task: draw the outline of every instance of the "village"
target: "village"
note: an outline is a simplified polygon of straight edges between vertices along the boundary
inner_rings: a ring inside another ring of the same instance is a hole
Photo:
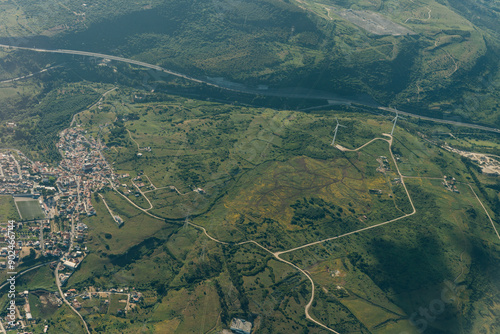
[[[12,195],[20,218],[13,223],[16,235],[14,251],[9,254],[7,222],[0,222],[0,269],[6,270],[9,260],[13,259],[17,265],[29,263],[37,258],[36,264],[47,265],[58,274],[56,283],[63,286],[79,266],[89,251],[85,245],[88,227],[80,221],[80,216],[91,216],[97,214],[91,202],[91,195],[105,186],[116,182],[117,177],[103,156],[102,151],[106,147],[82,129],[75,127],[62,131],[57,146],[62,158],[57,167],[52,167],[44,162],[31,161],[22,152],[12,149],[7,149],[0,152],[0,195]],[[102,303],[106,305],[106,296],[109,300],[113,293],[125,294],[120,300],[127,300],[120,312],[125,312],[141,299],[141,293],[133,291],[120,291],[114,288],[107,292],[90,288],[85,294],[74,291],[68,291],[61,297],[58,293],[45,296],[48,300],[53,300],[56,306],[62,305],[62,298],[67,299],[75,309],[79,309],[86,300],[95,297],[102,299]],[[29,290],[18,294],[16,309],[17,321],[13,323],[2,318],[2,326],[9,330],[14,329],[24,329],[35,321],[30,311],[28,296]]]
[[[69,289],[63,293],[64,299],[69,301],[72,307],[79,311],[83,308],[90,307],[99,309],[105,313],[109,310],[113,314],[120,317],[124,317],[130,311],[134,309],[143,298],[142,293],[138,291],[133,287],[102,289],[91,286],[80,292],[75,289]],[[25,290],[18,293],[16,300],[16,307],[17,319],[14,323],[14,326],[9,325],[7,321],[3,321],[2,326],[7,330],[17,330],[18,333],[34,333],[29,329],[39,321],[32,315],[33,307],[33,301],[39,301],[44,304],[57,309],[63,305],[63,300],[58,292],[52,293],[47,291],[39,290],[31,291]],[[49,328],[49,324],[43,323],[44,325],[43,333],[47,332]],[[51,262],[51,269],[54,269],[55,264]]]

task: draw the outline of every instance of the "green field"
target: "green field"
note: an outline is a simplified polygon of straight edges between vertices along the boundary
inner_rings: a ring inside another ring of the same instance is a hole
[[[12,196],[0,196],[0,222],[3,223],[7,223],[7,221],[12,219],[14,220],[18,220],[19,216],[13,199]]]
[[[254,322],[261,333],[292,332],[309,326],[310,333],[323,333],[305,320],[303,313],[310,294],[310,283],[292,267],[277,261],[255,245],[221,246],[183,222],[185,218],[205,227],[212,236],[229,243],[254,240],[272,251],[284,250],[397,218],[412,211],[402,185],[394,181],[398,176],[386,142],[379,139],[357,152],[341,152],[329,146],[336,116],[346,128],[340,128],[337,140],[343,147],[356,148],[390,130],[389,118],[341,110],[306,113],[234,106],[174,97],[162,102],[122,104],[133,91],[122,90],[106,100],[112,107],[101,116],[97,110],[82,113],[79,118],[89,133],[97,134],[100,126],[116,118],[126,119],[101,128],[100,134],[110,148],[105,152],[119,173],[129,173],[132,177],[119,182],[133,189],[131,178],[140,176],[145,194],[154,207],[147,211],[173,221],[169,224],[147,216],[114,191],[104,191],[103,195],[113,211],[125,219],[125,225],[118,229],[101,201],[95,201],[97,216],[83,219],[90,227],[91,253],[68,283],[68,287],[112,287],[133,285],[144,293],[143,305],[126,316],[151,330],[181,333],[202,328],[224,328],[232,316],[258,315]],[[469,295],[486,290],[472,281],[482,272],[475,264],[486,252],[492,258],[479,263],[488,271],[497,263],[494,231],[468,184],[472,185],[487,207],[494,204],[492,188],[478,189],[473,180],[494,186],[494,180],[479,174],[460,158],[424,140],[422,132],[428,135],[447,127],[423,125],[406,120],[398,123],[392,147],[399,168],[408,178],[406,183],[417,210],[416,214],[388,225],[289,253],[282,257],[309,271],[316,285],[315,302],[311,311],[316,319],[340,332],[382,333],[419,332],[407,319],[419,308],[427,306],[451,281],[460,286],[471,285],[458,293],[456,304],[452,304],[429,326],[434,330],[466,328],[487,328],[494,325],[489,318],[476,312],[494,313],[495,293],[485,293],[485,297],[470,301]],[[123,319],[101,310],[99,317],[89,306],[86,310],[91,325],[115,333],[140,328],[135,325],[124,326]],[[456,177],[460,193],[451,193],[440,184],[443,175]],[[460,303],[472,305],[477,318],[459,324],[465,311],[456,308]],[[144,196],[128,195],[130,200],[145,209],[150,207]],[[389,156],[386,173],[377,172],[379,156]],[[485,276],[485,285],[496,292],[493,276]],[[331,269],[339,269],[341,276],[331,277]],[[202,187],[206,194],[192,192],[193,187]],[[370,189],[380,189],[382,194],[371,194]],[[137,149],[151,146],[151,152]],[[169,188],[174,185],[181,194]],[[204,310],[206,302],[213,307]]]
[[[46,218],[41,208],[38,200],[23,198],[15,198],[15,204],[20,214],[22,220],[32,220]]]
[[[59,2],[52,0],[40,4],[31,0],[18,6],[6,1],[0,2],[2,25],[0,37],[18,39],[29,45],[44,41],[55,48],[80,49],[123,56],[159,65],[198,77],[222,77],[254,88],[261,84],[274,88],[293,87],[312,88],[343,96],[368,95],[383,105],[397,105],[402,108],[439,117],[453,117],[498,125],[498,84],[500,77],[497,64],[498,34],[498,5],[480,0],[450,0],[447,4],[433,0],[427,0],[416,3],[410,0],[396,1],[363,1],[305,0],[295,1],[259,0],[236,5],[229,1],[202,4],[188,0],[184,7],[171,0],[139,1],[127,4],[119,0],[84,5],[74,1]],[[60,89],[68,82],[91,82],[122,83],[127,86],[155,86],[160,92],[165,79],[151,78],[147,73],[113,64],[96,68],[95,63],[75,60],[65,56],[37,55],[24,51],[0,50],[4,65],[0,67],[0,77],[6,79],[37,71],[49,65],[65,63],[65,68],[27,81],[8,86],[6,106],[16,105],[31,118],[37,118],[30,111],[35,96],[40,100],[46,96],[44,89]],[[416,34],[407,36],[375,35],[341,17],[337,12],[350,9],[378,13],[388,20],[411,29]],[[172,88],[191,84],[168,80]],[[10,117],[21,119],[20,114],[2,111]],[[44,36],[39,38],[23,40],[22,36]],[[187,28],[178,30],[179,24]],[[98,32],[102,38],[95,39]]]
[[[336,116],[346,128],[339,128],[337,144],[354,149],[391,130],[390,118],[345,108],[311,113],[238,106],[173,96],[154,102],[130,102],[137,91],[121,88],[106,97],[105,106],[80,113],[77,120],[90,134],[101,137],[108,149],[104,152],[119,174],[129,173],[131,177],[120,179],[119,193],[109,188],[100,191],[112,211],[124,218],[125,224],[118,228],[98,195],[92,197],[97,216],[82,218],[89,227],[89,254],[67,283],[68,289],[134,287],[143,293],[143,300],[125,315],[117,311],[124,307],[115,295],[106,303],[101,299],[83,301],[82,313],[93,330],[114,333],[149,331],[180,333],[212,329],[216,331],[226,328],[232,317],[251,318],[259,333],[300,332],[307,328],[312,333],[324,333],[304,318],[304,307],[311,295],[311,283],[294,268],[277,260],[254,244],[234,244],[252,239],[271,251],[281,251],[371,226],[411,213],[412,209],[403,186],[399,183],[396,165],[402,173],[417,213],[391,224],[283,254],[283,258],[306,270],[315,282],[315,299],[310,312],[315,319],[340,332],[379,333],[417,333],[418,329],[408,319],[422,307],[427,307],[441,298],[443,289],[455,295],[453,303],[446,300],[444,310],[426,326],[434,331],[471,332],[491,329],[498,301],[495,269],[498,263],[496,237],[491,224],[469,186],[473,188],[495,220],[499,209],[496,179],[482,175],[466,160],[439,147],[441,133],[460,133],[456,128],[404,120],[398,122],[391,148],[397,163],[392,160],[387,141],[377,140],[356,152],[343,152],[330,146]],[[488,140],[480,133],[470,132],[464,140],[452,139],[471,150],[490,152],[496,149],[497,139]],[[39,279],[40,273],[21,281],[22,286],[55,289]],[[186,219],[207,229],[207,233],[229,244],[217,244],[186,223]],[[444,175],[456,178],[458,194],[446,190],[441,183]],[[385,172],[377,171],[382,155],[388,158]],[[54,319],[58,314],[39,310],[40,317]],[[156,219],[132,205],[127,199],[152,214],[162,218]],[[139,196],[133,184],[145,183]],[[198,187],[206,193],[193,192]]]

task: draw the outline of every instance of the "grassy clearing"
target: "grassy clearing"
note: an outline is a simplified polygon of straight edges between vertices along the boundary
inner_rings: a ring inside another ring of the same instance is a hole
[[[196,330],[206,331],[216,326],[218,319],[220,310],[218,306],[218,297],[213,285],[209,280],[203,284],[199,285],[192,291],[182,289],[178,291],[172,290],[165,298],[163,302],[156,307],[152,315],[153,319],[159,322],[155,327],[162,328],[165,326],[170,327],[175,330],[171,333],[184,333]]]
[[[39,268],[29,272],[20,277],[17,282],[18,291],[25,290],[31,291],[41,289],[53,292],[57,291],[57,288],[55,284],[55,279],[52,271],[48,264]]]
[[[467,170],[461,161],[455,155],[440,148],[425,142],[416,136],[399,129],[395,131],[395,138],[393,144],[393,152],[398,155],[399,159],[398,164],[401,173],[406,176],[431,177],[435,177],[439,178],[444,176],[453,177],[462,182],[469,181]]]
[[[468,186],[462,184],[458,186],[460,193],[452,193],[443,187],[440,180],[418,179],[408,179],[407,183],[417,209],[417,214],[388,227],[383,227],[370,233],[351,237],[285,255],[309,270],[319,285],[319,298],[336,299],[351,310],[369,329],[378,332],[393,332],[397,330],[406,330],[410,332],[417,330],[404,319],[420,307],[427,307],[431,301],[439,297],[442,291],[455,281],[451,286],[470,280],[475,274],[473,260],[478,254],[477,244],[485,242],[489,245],[493,245],[497,239],[488,220]],[[446,304],[445,310],[430,327],[438,329],[457,328],[459,319],[455,315],[457,303],[470,303],[469,295],[479,287],[475,286],[457,290],[454,304]],[[486,304],[495,299],[489,292],[486,298],[476,302],[479,309],[488,308]],[[473,325],[481,327],[491,323],[491,318],[483,317]],[[400,286],[399,278],[390,275],[415,277]],[[318,317],[328,318],[322,306],[315,311]],[[332,278],[331,273],[339,270],[339,275]],[[494,312],[490,305],[487,313]],[[488,275],[487,282],[491,282],[492,277]],[[377,313],[384,316],[372,318]],[[494,265],[496,260],[492,260],[489,265]],[[394,319],[387,322],[383,320]]]
[[[7,223],[8,220],[19,220],[19,216],[12,196],[7,196],[4,195],[0,196],[0,222],[3,223]]]
[[[93,204],[98,214],[96,216],[87,218],[84,221],[89,225],[91,240],[95,251],[103,251],[113,254],[120,254],[130,247],[138,243],[148,237],[167,227],[165,223],[146,215],[139,210],[132,206],[121,197],[112,191],[109,191],[104,194],[106,201],[113,212],[121,216],[125,223],[120,229],[109,214],[102,201],[98,201],[94,198]],[[106,234],[111,235],[106,238]]]

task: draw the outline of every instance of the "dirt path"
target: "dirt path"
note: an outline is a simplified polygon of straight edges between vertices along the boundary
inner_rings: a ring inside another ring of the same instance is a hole
[[[147,209],[143,209],[147,211],[153,209],[153,205],[149,199],[141,189],[138,185],[137,186],[133,180],[131,180],[131,182],[134,186],[136,189],[148,203],[151,206]]]
[[[388,142],[390,152],[403,186],[405,190],[413,210],[411,213],[403,215],[403,216],[368,227],[329,238],[310,243],[284,251],[273,252],[260,244],[253,240],[250,240],[234,244],[222,241],[210,235],[205,228],[188,221],[187,224],[192,226],[197,229],[202,231],[205,236],[215,242],[224,245],[229,245],[240,246],[246,244],[253,244],[270,254],[277,260],[283,263],[287,264],[295,269],[305,276],[311,282],[311,297],[304,310],[306,318],[310,321],[327,330],[333,333],[340,334],[340,333],[316,320],[309,313],[315,298],[315,285],[313,280],[308,272],[289,261],[285,260],[280,257],[283,254],[291,252],[327,242],[372,229],[386,225],[405,218],[415,214],[416,210],[410,195],[404,182],[404,177],[401,173],[391,149],[392,143],[392,135],[383,134],[391,139],[379,138],[375,138],[355,149],[348,149],[339,145],[335,145],[339,150],[346,151],[356,152],[377,140],[383,140]],[[114,190],[123,197],[130,203],[137,208],[152,217],[163,221],[164,219],[151,214],[146,210],[138,206],[112,186]]]
[[[377,140],[383,140],[388,142],[390,152],[403,186],[405,190],[413,211],[400,217],[387,221],[368,227],[329,238],[310,243],[284,251],[273,252],[255,241],[251,240],[235,244],[237,246],[251,243],[271,254],[277,260],[293,267],[305,276],[310,281],[312,290],[311,297],[308,303],[305,307],[305,314],[307,319],[315,323],[330,332],[339,334],[338,332],[316,320],[311,316],[309,312],[315,297],[315,285],[313,280],[309,273],[299,267],[291,262],[283,259],[279,256],[283,254],[291,252],[327,242],[358,233],[386,225],[408,217],[416,213],[416,209],[410,195],[404,182],[404,177],[401,173],[391,149],[392,145],[392,136],[385,134],[383,135],[390,137],[390,139],[380,138],[376,138],[355,149],[348,149],[337,144],[337,148],[343,151],[358,151],[364,147]],[[205,235],[210,239],[220,244],[229,245],[229,243],[221,241],[209,235],[204,227],[188,222],[188,224],[198,229],[202,230]]]
[[[130,131],[127,128],[126,131],[127,131],[132,142],[134,142],[136,144],[138,152],[140,150],[140,146],[138,142],[134,139],[133,138]]]
[[[69,127],[73,127],[77,115],[78,115],[81,113],[91,109],[92,108],[100,103],[104,99],[107,94],[117,89],[119,87],[115,87],[111,89],[102,94],[101,98],[96,102],[81,112],[73,115],[73,117]]]
[[[306,318],[310,321],[333,333],[340,334],[340,333],[316,320],[309,313],[315,298],[315,285],[310,273],[291,262],[281,258],[281,255],[341,238],[383,226],[403,219],[412,216],[417,212],[410,194],[404,181],[406,177],[402,174],[392,151],[393,136],[387,134],[382,134],[388,138],[375,138],[355,149],[349,149],[337,144],[336,148],[342,151],[349,152],[356,152],[374,142],[378,140],[387,141],[390,154],[396,168],[397,173],[400,177],[400,179],[412,208],[412,212],[403,215],[397,218],[357,230],[310,243],[287,250],[275,252],[271,251],[254,240],[250,240],[238,243],[231,243],[219,240],[209,234],[205,228],[188,221],[186,223],[199,230],[201,230],[206,237],[215,242],[224,245],[228,245],[239,246],[247,244],[253,244],[273,256],[276,260],[289,265],[305,276],[311,282],[311,296],[304,310]],[[485,211],[497,235],[500,241],[500,235],[497,230],[492,219],[481,201],[470,185],[469,186]],[[145,210],[139,207],[114,188],[112,188],[133,205],[145,213],[157,219],[163,220],[164,219],[151,214]],[[419,178],[410,176],[407,178]],[[432,179],[441,179],[439,178],[429,178]],[[461,259],[463,254],[462,252]]]
[[[480,199],[479,198],[475,191],[473,189],[471,185],[469,183],[469,187],[474,194],[476,198],[482,207],[486,214],[499,240],[500,240],[500,235],[492,219],[487,210]]]
[[[431,14],[432,10],[428,7],[425,8],[428,10],[428,17],[424,19],[417,18],[415,17],[412,18],[412,17],[407,18],[404,22],[404,23],[408,23],[406,22],[410,20],[423,21],[427,21],[431,19]]]

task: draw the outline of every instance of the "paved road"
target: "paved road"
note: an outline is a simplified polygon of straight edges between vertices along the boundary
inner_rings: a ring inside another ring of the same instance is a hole
[[[448,124],[476,129],[491,132],[500,133],[500,129],[483,126],[474,124],[455,121],[451,120],[442,119],[438,119],[420,115],[415,114],[407,112],[392,108],[384,107],[379,107],[379,109],[395,113],[397,112],[401,115],[417,118],[434,122]]]
[[[48,50],[50,49],[35,48],[15,46],[0,44],[0,48],[28,50],[37,52],[63,54],[77,55],[104,59],[108,59],[131,64],[152,69],[188,80],[194,82],[234,92],[258,95],[274,96],[288,98],[303,98],[327,100],[332,103],[349,104],[353,103],[361,105],[373,107],[375,105],[362,101],[343,98],[334,98],[327,93],[323,94],[321,93],[291,92],[267,90],[258,90],[247,88],[242,85],[238,85],[233,88],[216,84],[207,80],[200,79],[174,71],[163,68],[159,66],[127,58],[92,52],[74,50],[58,49]],[[396,111],[403,115],[419,118],[424,120],[477,129],[485,131],[500,133],[500,129],[473,124],[449,120],[439,119],[419,115],[386,107],[379,107],[379,109],[395,113]]]
[[[404,177],[401,173],[391,149],[393,141],[393,137],[388,134],[383,134],[390,139],[382,138],[376,138],[355,149],[350,149],[337,145],[337,149],[344,151],[358,151],[376,140],[381,140],[386,141],[389,145],[389,151],[396,167],[397,172],[400,176],[401,182],[405,190],[412,208],[412,212],[391,220],[340,235],[310,243],[291,249],[277,252],[273,252],[255,241],[251,240],[233,244],[219,240],[211,236],[204,227],[195,224],[188,221],[188,224],[202,231],[208,238],[217,243],[225,245],[232,245],[239,246],[251,243],[257,246],[273,256],[277,260],[291,266],[307,277],[311,284],[312,290],[311,298],[305,307],[305,314],[307,319],[312,322],[333,333],[340,334],[340,333],[316,320],[309,313],[315,298],[315,284],[310,274],[293,263],[281,258],[280,255],[298,250],[327,242],[344,237],[386,225],[413,215],[417,212],[411,197],[404,182]],[[143,209],[140,209],[146,213],[150,214]],[[137,206],[129,200],[135,206]]]
[[[397,172],[400,178],[412,208],[412,212],[391,220],[387,221],[364,228],[329,238],[310,243],[291,249],[277,252],[273,252],[253,240],[246,241],[235,244],[237,246],[250,243],[254,244],[274,256],[274,258],[293,267],[307,277],[311,284],[312,290],[311,298],[305,308],[305,314],[307,319],[315,323],[325,329],[333,333],[339,334],[338,332],[316,320],[311,316],[309,312],[315,297],[315,285],[313,280],[309,273],[292,263],[281,258],[280,255],[323,243],[372,229],[386,225],[413,215],[417,212],[411,197],[404,182],[404,175],[402,175],[397,164],[397,162],[391,150],[393,139],[391,135],[385,134],[390,139],[380,138],[376,138],[355,149],[348,149],[337,145],[337,148],[343,151],[349,151],[356,152],[373,142],[377,140],[383,140],[389,143],[389,151],[396,167]],[[204,234],[210,239],[220,244],[229,245],[229,243],[219,240],[209,235],[204,227],[188,222],[192,226],[203,231]]]
[[[56,267],[54,272],[56,281],[56,284],[61,298],[70,308],[73,312],[77,314],[83,323],[87,333],[90,334],[90,332],[88,326],[86,322],[82,316],[67,300],[64,296],[64,295],[62,291],[60,282],[58,274],[60,263],[58,263]]]
[[[304,270],[294,264],[279,257],[279,252],[274,253],[265,247],[253,240],[246,241],[235,244],[237,246],[251,243],[255,245],[274,256],[276,260],[282,262],[291,266],[300,272],[307,277],[311,284],[312,290],[311,297],[308,303],[305,307],[305,314],[307,319],[311,321],[325,329],[331,332],[336,334],[340,334],[340,333],[316,320],[310,316],[309,311],[314,301],[315,293],[315,285],[313,281],[311,276]],[[188,224],[198,229],[202,230],[205,235],[210,239],[220,244],[226,245],[230,245],[229,243],[219,240],[209,235],[204,227],[188,222]]]
[[[101,98],[96,102],[94,104],[87,108],[83,111],[81,112],[84,112],[91,109],[98,104],[103,101],[103,100],[107,94],[117,89],[119,87],[115,87],[111,89],[102,94]],[[74,114],[71,122],[69,127],[71,127],[73,126],[76,119],[75,119],[78,114],[81,114],[79,113],[75,114]]]
[[[148,215],[156,219],[160,220],[165,221],[165,219],[152,214],[145,209],[144,209],[136,204],[132,201],[126,196],[119,191],[114,185],[111,180],[108,180],[112,188],[115,192],[121,196],[135,207],[143,212]]]
[[[378,138],[372,139],[367,143],[355,149],[349,149],[342,147],[336,147],[343,151],[350,151],[354,152],[358,151],[362,148],[376,140],[383,140],[389,142],[389,151],[396,167],[397,173],[399,174],[401,182],[404,188],[412,208],[412,212],[391,220],[387,221],[367,227],[340,235],[307,244],[291,249],[279,252],[273,254],[278,256],[282,254],[287,253],[308,247],[337,239],[354,234],[389,224],[402,219],[406,218],[415,214],[416,210],[411,197],[404,182],[404,177],[401,173],[391,149],[392,145],[393,137],[387,134],[383,134],[391,139]]]
[[[389,224],[416,214],[417,211],[414,205],[413,201],[404,181],[406,177],[401,172],[391,149],[393,141],[393,137],[388,134],[382,134],[390,138],[375,138],[355,149],[349,149],[336,144],[336,148],[343,151],[347,151],[356,152],[377,140],[381,140],[386,141],[389,145],[389,151],[396,168],[398,174],[412,208],[412,212],[391,220],[353,231],[340,235],[310,243],[287,250],[275,252],[270,250],[253,240],[246,241],[235,244],[219,240],[209,234],[205,228],[188,221],[188,224],[202,231],[206,237],[219,244],[240,246],[246,244],[253,244],[257,246],[273,256],[277,260],[291,266],[307,277],[311,284],[312,290],[311,298],[305,307],[305,314],[307,319],[327,330],[333,333],[339,334],[340,333],[316,320],[312,317],[309,312],[315,297],[315,284],[310,274],[296,265],[289,261],[282,259],[280,255],[313,246],[362,232]],[[493,221],[479,198],[470,185],[469,186],[485,211],[494,229],[497,236],[500,240],[500,235]],[[152,215],[129,200],[129,202],[154,218],[160,219],[162,218]],[[115,189],[117,192],[128,200],[128,198],[120,193]],[[417,178],[409,176],[408,178]]]
[[[404,187],[413,210],[412,213],[406,214],[400,217],[378,224],[354,231],[330,238],[318,241],[288,250],[279,252],[272,252],[263,246],[252,240],[236,244],[241,245],[247,243],[252,243],[263,249],[273,255],[276,259],[293,267],[299,271],[307,277],[311,283],[312,287],[312,293],[311,298],[305,308],[306,318],[324,328],[334,333],[339,333],[314,319],[309,315],[309,310],[314,300],[315,290],[315,285],[310,275],[305,271],[294,264],[281,258],[280,255],[286,253],[343,237],[378,227],[388,224],[415,214],[416,212],[413,202],[404,182],[404,177],[399,170],[395,159],[390,149],[392,144],[392,137],[389,135],[390,139],[376,138],[356,149],[350,150],[337,145],[337,148],[346,151],[357,151],[375,140],[386,140],[389,144],[389,149],[402,183]],[[222,86],[203,80],[165,69],[159,66],[150,64],[143,62],[126,58],[91,52],[59,49],[51,50],[35,48],[19,47],[4,45],[0,45],[0,47],[16,49],[31,50],[31,51],[53,53],[79,55],[113,60],[136,65],[156,70],[182,78],[195,82],[231,91],[255,94],[254,90],[233,89]],[[500,129],[491,128],[478,125],[447,120],[436,119],[409,113],[390,108],[380,107],[380,109],[404,115],[441,123],[444,123],[500,133]],[[81,319],[85,326],[87,333],[90,333],[87,325],[81,314],[77,312],[65,298],[61,289],[58,275],[59,263],[55,271],[57,286],[63,300]],[[189,223],[193,226],[202,230],[207,237],[216,242],[222,244],[228,244],[210,236],[204,227]],[[153,215],[136,205],[127,198],[122,195],[137,208],[155,218],[162,219]],[[297,97],[292,94],[283,94],[280,96],[287,97]],[[341,103],[348,102],[359,103],[359,101],[342,100]],[[492,222],[495,231],[500,238],[499,234]]]
[[[152,69],[176,76],[182,78],[195,82],[205,84],[219,88],[229,89],[204,80],[202,80],[180,73],[169,70],[156,65],[151,64],[131,59],[121,57],[98,53],[83,51],[74,50],[58,49],[48,50],[50,49],[35,48],[25,47],[6,45],[0,44],[0,48],[1,47],[9,49],[13,49],[28,50],[38,52],[49,53],[64,54],[77,55],[104,59],[108,59],[140,66]]]

